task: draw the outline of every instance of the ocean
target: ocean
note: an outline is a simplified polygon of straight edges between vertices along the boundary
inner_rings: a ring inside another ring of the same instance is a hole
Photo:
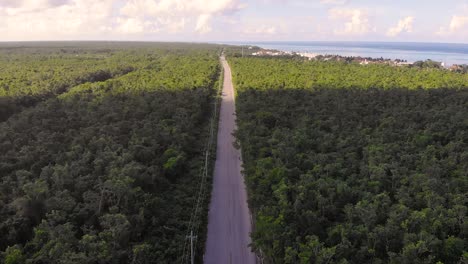
[[[284,51],[306,52],[311,53],[325,55],[357,56],[366,57],[392,59],[400,59],[412,62],[430,59],[435,61],[442,62],[447,66],[455,64],[468,64],[468,44],[440,43],[385,42],[303,42],[293,41],[291,42],[246,42],[226,43],[240,45],[241,44],[258,46],[267,49],[274,49]]]

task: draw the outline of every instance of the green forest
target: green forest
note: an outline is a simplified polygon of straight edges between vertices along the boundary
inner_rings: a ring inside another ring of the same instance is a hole
[[[259,58],[251,57],[241,58],[232,56],[229,62],[236,72],[233,77],[236,82],[236,88],[240,90],[248,88],[263,90],[287,88],[298,88],[311,89],[324,88],[328,89],[347,88],[357,88],[361,89],[374,88],[383,89],[404,88],[411,89],[422,88],[426,89],[433,88],[457,88],[468,87],[468,75],[432,68],[404,67],[398,67],[381,64],[362,65],[354,63],[331,61],[327,62],[319,61],[309,61],[302,58]]]
[[[205,163],[205,153],[210,136],[210,121],[215,117],[220,71],[219,60],[220,46],[170,43],[71,43],[30,43],[19,46],[0,45],[0,263],[10,264],[19,263],[41,264],[64,263],[174,263],[187,259],[187,230],[194,229],[199,236],[196,250],[202,253],[206,226],[207,195],[202,196],[200,207],[194,212],[201,184],[209,183],[210,179],[203,179]]]
[[[32,42],[28,43],[0,43],[0,264],[107,264],[188,263],[190,250],[187,235],[193,230],[197,236],[194,249],[197,263],[202,263],[206,236],[208,204],[216,146],[215,141],[218,106],[222,72],[219,56],[224,48],[231,66],[236,92],[237,124],[235,145],[242,148],[244,172],[254,224],[251,247],[264,263],[359,264],[455,264],[468,262],[468,75],[437,68],[360,64],[334,61],[310,61],[298,57],[258,58],[247,55],[260,49],[205,44],[114,42]]]
[[[405,264],[434,263],[468,263],[468,225],[467,221],[468,187],[468,88],[468,75],[436,69],[425,69],[379,65],[362,65],[340,62],[319,62],[293,58],[278,58],[230,57],[237,94],[237,140],[242,149],[249,200],[255,223],[252,246],[266,263],[338,263],[373,264],[384,263]]]

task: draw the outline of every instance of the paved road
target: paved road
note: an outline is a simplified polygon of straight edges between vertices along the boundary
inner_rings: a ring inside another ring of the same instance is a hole
[[[241,173],[242,164],[240,151],[233,147],[234,138],[231,133],[236,129],[235,118],[235,105],[234,92],[230,68],[223,56],[221,59],[224,70],[224,82],[217,140],[217,158],[215,167],[212,193],[208,219],[208,233],[204,259],[204,263],[209,264],[252,264],[256,263],[255,255],[251,252],[248,246],[250,242],[251,220],[249,209],[247,203],[247,196],[243,177]]]

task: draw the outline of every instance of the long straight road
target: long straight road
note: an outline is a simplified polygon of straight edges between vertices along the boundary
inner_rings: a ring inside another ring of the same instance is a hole
[[[233,147],[234,137],[232,134],[236,128],[235,117],[235,99],[231,71],[227,62],[223,56],[221,60],[224,70],[224,80],[218,132],[217,139],[217,156],[215,167],[212,193],[208,219],[208,232],[204,259],[204,263],[209,264],[252,264],[256,263],[256,258],[248,246],[250,244],[251,220],[250,214],[247,202],[247,195],[243,177],[241,173],[242,163],[240,151]]]

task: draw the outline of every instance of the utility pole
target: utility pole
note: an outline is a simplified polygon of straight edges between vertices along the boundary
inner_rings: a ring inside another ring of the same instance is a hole
[[[242,57],[244,57],[244,46],[242,46]]]
[[[190,239],[191,249],[191,264],[194,264],[194,254],[193,243],[194,239],[197,239],[197,236],[193,236],[193,231],[191,231],[190,236],[185,237],[188,239]]]

